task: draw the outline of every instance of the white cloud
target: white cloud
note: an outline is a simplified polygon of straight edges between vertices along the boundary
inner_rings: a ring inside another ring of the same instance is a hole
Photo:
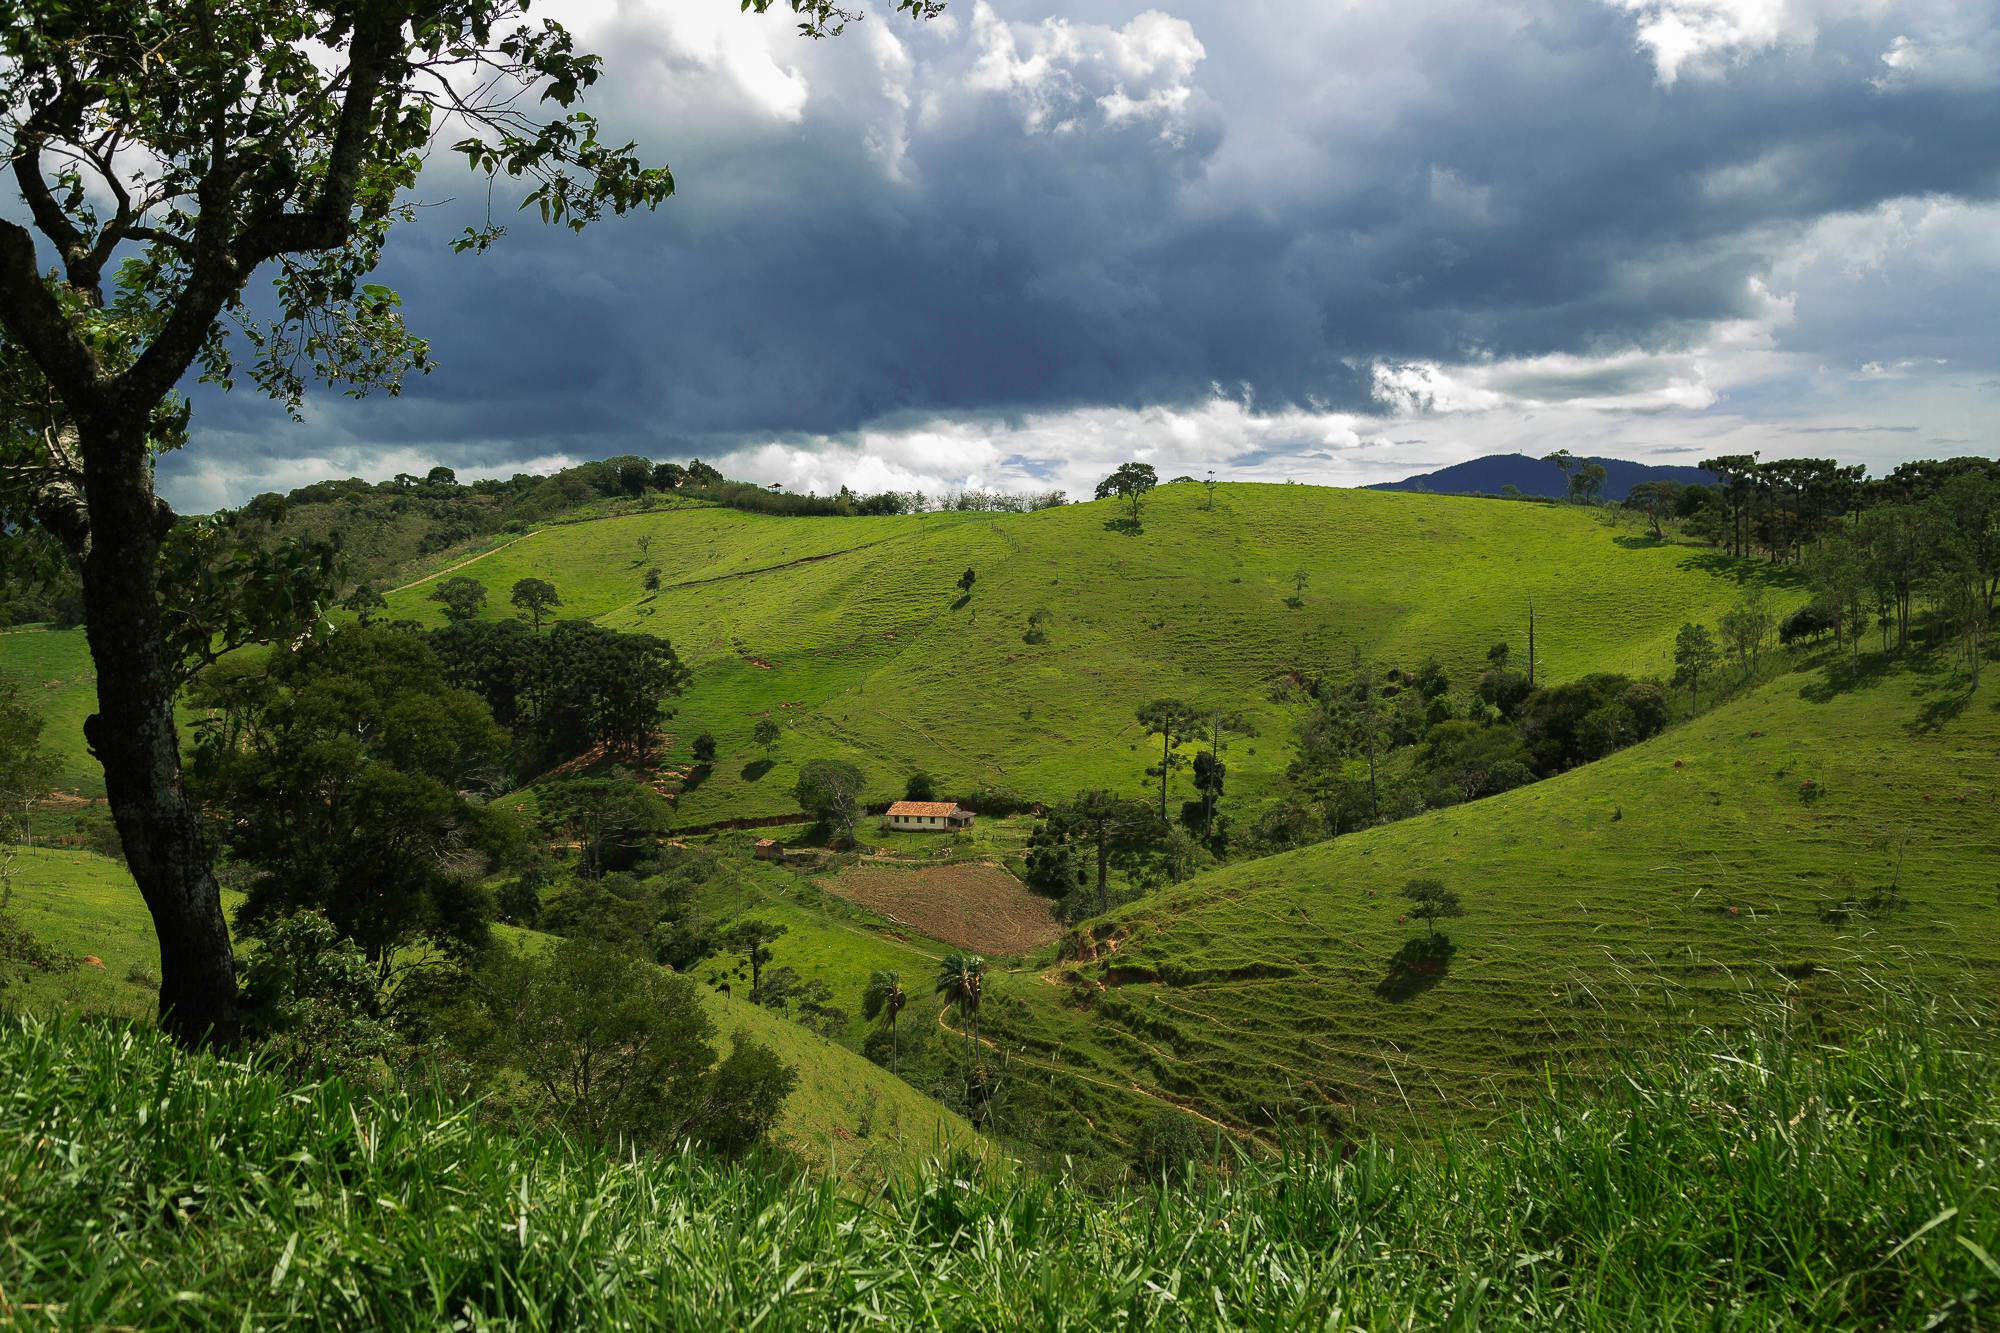
[[[1957,92],[1978,92],[2000,86],[2000,38],[1990,31],[1978,36],[1956,37],[1952,35],[1898,35],[1880,57],[1885,70],[1872,83],[1884,92],[1920,88],[1934,88]]]
[[[1120,28],[1049,18],[1035,26],[1005,22],[985,0],[973,5],[972,42],[979,53],[966,84],[975,91],[1006,93],[1020,101],[1024,124],[1033,131],[1067,133],[1083,127],[1088,107],[1097,106],[1107,124],[1145,118],[1159,120],[1167,134],[1191,100],[1193,73],[1206,54],[1190,23],[1157,11],[1143,12]]]
[[[808,79],[795,62],[799,44],[789,24],[777,19],[755,21],[737,13],[734,6],[724,3],[689,3],[685,0],[560,0],[552,15],[570,27],[582,49],[616,54],[625,63],[651,54],[654,64],[654,82],[662,91],[677,81],[674,66],[690,67],[714,75],[773,119],[797,124],[802,119],[809,97]],[[622,82],[643,95],[644,83],[628,77]],[[779,58],[780,50],[794,56],[793,63]]]

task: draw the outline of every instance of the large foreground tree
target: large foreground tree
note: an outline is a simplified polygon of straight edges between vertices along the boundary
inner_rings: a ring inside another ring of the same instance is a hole
[[[394,392],[404,372],[427,367],[427,346],[405,330],[396,294],[368,282],[392,225],[413,215],[411,192],[430,145],[450,142],[476,172],[519,180],[543,219],[579,228],[607,214],[657,206],[674,188],[667,170],[643,166],[632,144],[605,143],[578,101],[600,72],[557,22],[528,19],[525,0],[16,0],[0,27],[0,138],[28,225],[0,218],[0,433],[7,526],[29,521],[56,535],[80,570],[100,707],[86,727],[129,861],[160,938],[162,1025],[184,1041],[235,1042],[238,1003],[227,930],[198,820],[184,788],[172,705],[191,647],[294,633],[312,622],[318,599],[247,560],[223,567],[175,556],[176,515],[153,493],[154,456],[184,438],[188,407],[175,393],[190,370],[225,386],[242,376],[296,410],[310,380]],[[744,9],[790,8],[807,36],[831,35],[854,16],[832,0],[745,0]],[[245,287],[260,269],[274,277],[272,297],[250,302]],[[458,248],[482,250],[502,228],[468,228]],[[937,0],[894,0],[896,10],[929,16]],[[203,622],[184,614],[190,604],[219,613]]]

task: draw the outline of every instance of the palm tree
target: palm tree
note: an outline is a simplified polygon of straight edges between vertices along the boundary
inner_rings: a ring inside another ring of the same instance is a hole
[[[949,1004],[960,1011],[967,1024],[968,1060],[968,1089],[974,1045],[977,1039],[977,1014],[983,990],[984,959],[976,955],[951,955],[942,961],[935,988],[936,993],[944,996]]]
[[[907,999],[898,971],[877,970],[872,973],[864,991],[863,1004],[865,1017],[872,1022],[880,1015],[886,1016],[892,1035],[892,1072],[899,1072],[899,1041],[897,1035],[897,1018]]]

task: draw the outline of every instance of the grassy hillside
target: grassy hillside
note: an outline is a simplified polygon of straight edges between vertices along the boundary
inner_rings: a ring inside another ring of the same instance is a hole
[[[1542,1103],[1484,1142],[1247,1162],[1231,1173],[1111,1198],[955,1160],[866,1198],[757,1167],[598,1154],[550,1137],[511,1135],[423,1097],[360,1098],[338,1083],[300,1089],[253,1068],[179,1054],[151,1033],[58,1024],[1,1023],[0,1286],[9,1319],[61,1327],[896,1328],[1979,1328],[2000,1299],[2000,1068],[1984,1035],[1962,1042],[1927,1014],[1832,1048],[1804,1031],[1756,1041],[1701,1037],[1669,1064],[1633,1068],[1602,1097]]]
[[[83,629],[64,630],[23,629],[0,632],[0,676],[11,677],[21,688],[23,702],[39,711],[44,721],[43,746],[60,756],[61,764],[57,780],[58,788],[91,798],[104,795],[103,772],[84,746],[82,731],[84,719],[96,710],[96,678]]]
[[[675,757],[703,730],[715,734],[723,751],[711,777],[683,801],[685,821],[785,811],[797,762],[824,754],[858,761],[879,797],[896,794],[908,770],[928,768],[956,794],[993,786],[1051,798],[1094,783],[1138,791],[1149,758],[1133,711],[1166,694],[1251,714],[1262,735],[1232,743],[1230,799],[1241,808],[1272,793],[1289,754],[1289,714],[1268,693],[1290,671],[1345,668],[1353,647],[1404,666],[1438,653],[1463,689],[1483,667],[1486,647],[1504,637],[1525,651],[1527,601],[1535,601],[1541,677],[1556,681],[1594,670],[1663,671],[1682,622],[1715,619],[1738,594],[1732,567],[1707,550],[1648,541],[1584,509],[1307,487],[1220,485],[1212,513],[1196,485],[1156,491],[1138,536],[1107,529],[1121,511],[1109,501],[1018,515],[936,514],[878,519],[781,519],[722,510],[683,509],[547,528],[457,569],[489,587],[488,615],[505,616],[512,582],[531,575],[556,583],[568,613],[667,636],[697,673],[673,723]],[[391,596],[394,613],[434,622],[442,615],[424,583]],[[749,732],[767,714],[787,727],[773,768],[762,764]],[[1046,644],[1024,643],[1029,614],[1049,610]],[[1301,608],[1287,607],[1299,569],[1308,577]],[[643,571],[662,569],[662,592],[644,594]],[[967,599],[954,586],[967,567],[977,575]]]
[[[1093,922],[1084,964],[1004,976],[989,997],[987,1030],[1029,1061],[1070,1071],[1073,1104],[1114,1135],[1159,1106],[1130,1092],[1136,1086],[1253,1131],[1282,1114],[1311,1113],[1366,1127],[1489,1117],[1534,1091],[1551,1067],[1596,1061],[1607,1049],[1659,1043],[1663,1029],[1736,1020],[1751,995],[1783,995],[1803,1011],[1847,1012],[1887,978],[1988,1002],[2000,996],[2000,672],[1969,698],[1955,679],[1871,661],[1861,669],[1802,670],[1655,740],[1537,785],[1280,856],[1229,866]],[[1443,924],[1457,950],[1440,976],[1394,974],[1391,959],[1422,932],[1397,894],[1412,876],[1435,876],[1464,898],[1465,917]],[[1894,899],[1864,905],[1894,881]]]
[[[946,513],[884,518],[782,518],[714,508],[670,507],[612,518],[553,524],[472,558],[459,556],[389,596],[393,614],[439,624],[443,611],[427,598],[440,577],[457,572],[487,585],[489,616],[508,616],[512,583],[530,575],[556,583],[567,614],[667,636],[696,673],[672,724],[668,758],[685,762],[693,735],[713,732],[722,748],[710,778],[684,797],[682,822],[787,812],[797,764],[816,756],[859,762],[876,797],[895,796],[912,768],[931,770],[954,795],[995,787],[1049,799],[1091,784],[1140,791],[1149,751],[1133,713],[1147,699],[1171,695],[1249,714],[1261,735],[1230,740],[1230,803],[1240,812],[1274,794],[1289,753],[1290,713],[1269,692],[1290,671],[1345,670],[1352,648],[1407,667],[1436,652],[1462,690],[1483,670],[1485,648],[1503,637],[1525,652],[1527,602],[1535,602],[1540,676],[1553,682],[1596,670],[1666,672],[1674,633],[1686,619],[1713,622],[1738,594],[1738,577],[1773,578],[1764,565],[1735,565],[1704,548],[1653,542],[1586,509],[1298,486],[1219,485],[1213,512],[1195,485],[1157,490],[1137,536],[1105,527],[1121,511],[1109,501],[1016,515]],[[64,756],[66,786],[101,795],[101,775],[82,747],[81,721],[95,706],[82,632],[0,634],[0,669],[47,691],[48,744]],[[772,766],[749,734],[763,715],[787,728]],[[1048,610],[1047,643],[1024,643],[1029,614]],[[969,567],[978,579],[962,605],[955,581]],[[1300,569],[1308,575],[1301,608],[1287,607]],[[663,590],[646,594],[643,573],[657,566]]]
[[[768,1011],[702,987],[702,994],[721,1037],[740,1030],[769,1046],[798,1072],[799,1083],[780,1116],[777,1137],[816,1165],[838,1173],[873,1177],[937,1151],[978,1148],[980,1139],[964,1120],[858,1055]],[[71,971],[29,977],[16,998],[29,1012],[70,1012],[141,1022],[150,1021],[155,1009],[159,954],[149,919],[128,872],[117,862],[85,852],[14,849],[12,907],[40,940],[79,961]],[[530,935],[501,928],[510,937]]]

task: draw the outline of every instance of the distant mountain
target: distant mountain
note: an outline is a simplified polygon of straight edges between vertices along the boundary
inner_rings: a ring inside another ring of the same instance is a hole
[[[1367,489],[1442,494],[1499,494],[1505,486],[1512,485],[1524,496],[1561,497],[1568,495],[1568,483],[1564,473],[1553,464],[1518,453],[1486,456],[1398,481],[1374,484]],[[1593,458],[1584,460],[1602,465],[1607,473],[1602,498],[1615,501],[1624,499],[1633,486],[1646,481],[1665,480],[1688,484],[1715,484],[1715,475],[1699,467],[1644,464],[1611,458]]]

